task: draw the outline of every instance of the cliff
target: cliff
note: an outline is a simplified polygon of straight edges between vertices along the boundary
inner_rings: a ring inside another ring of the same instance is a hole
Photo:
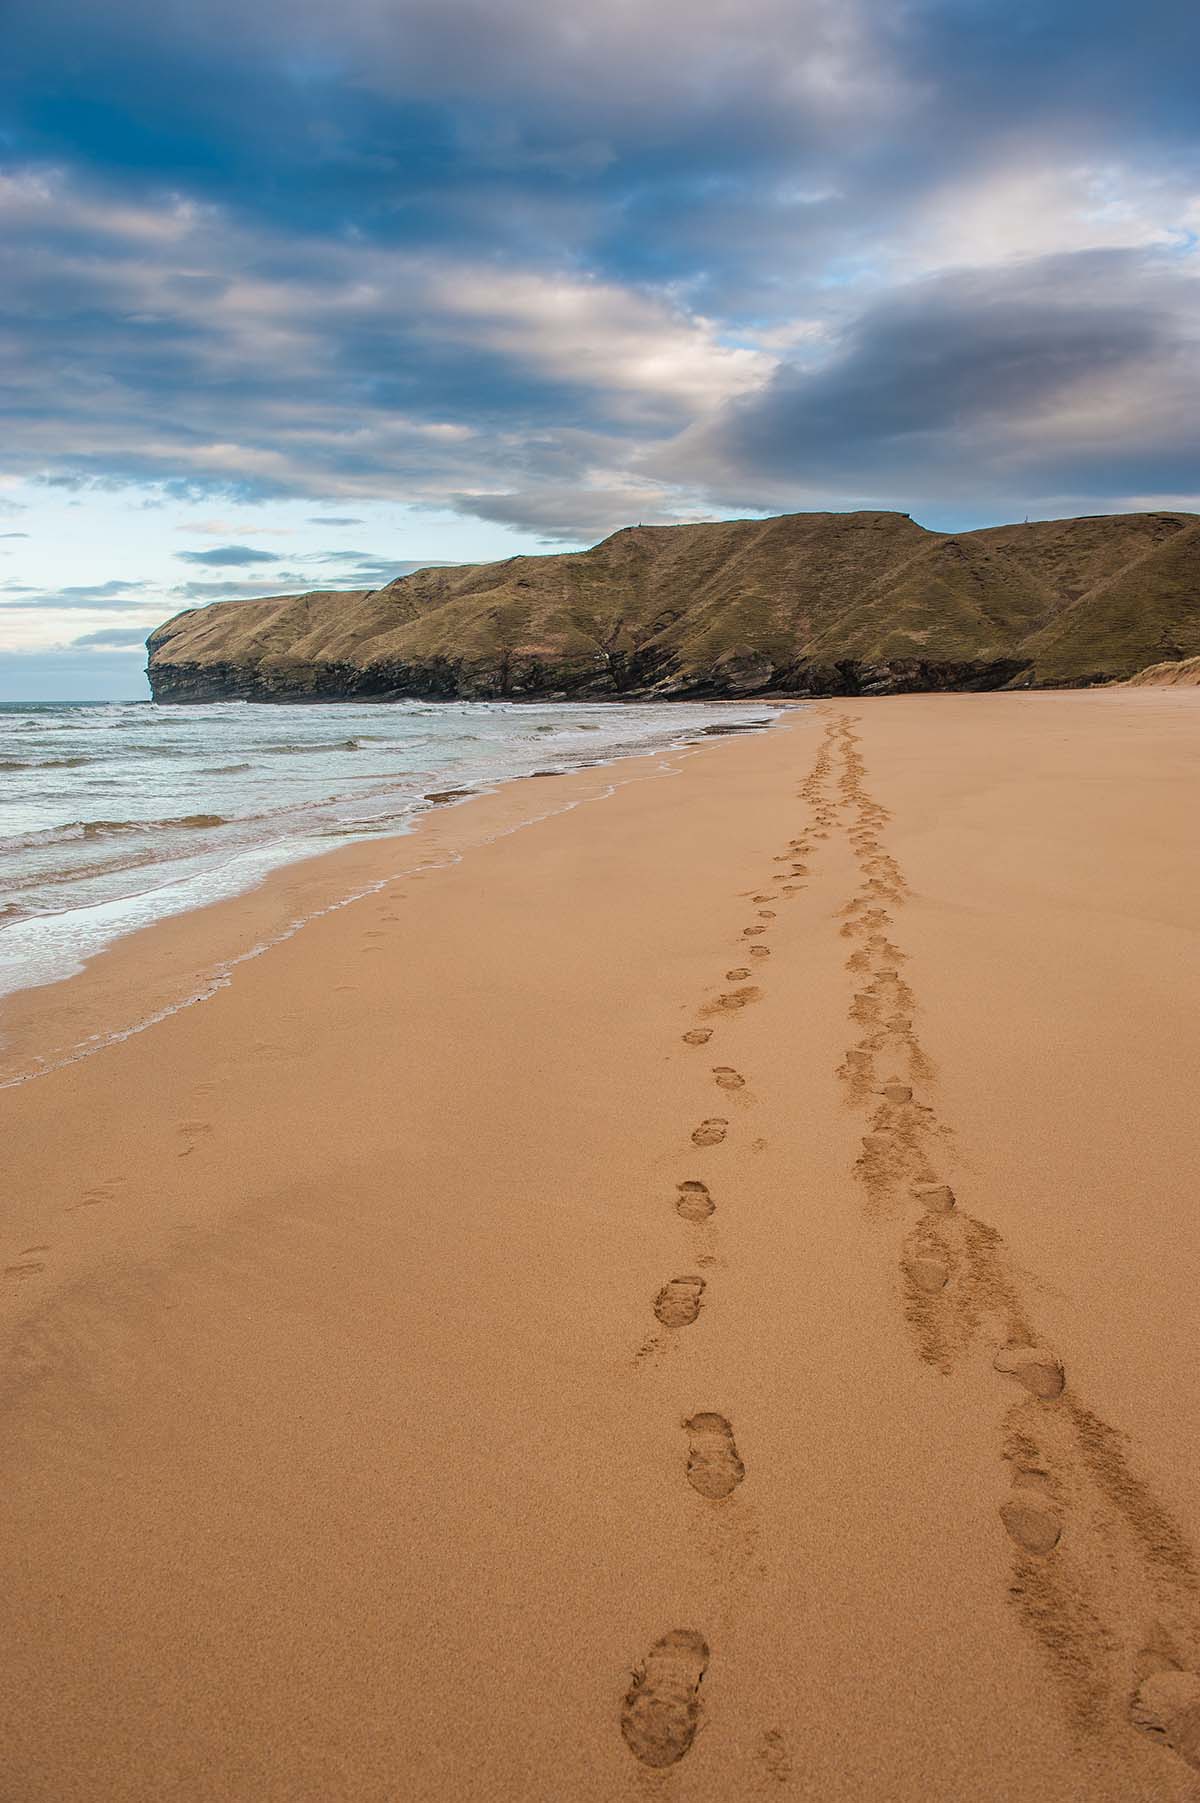
[[[863,693],[1087,684],[1128,677],[1152,662],[1200,654],[1200,516],[1171,513],[1118,515],[1012,525],[953,535],[931,533],[903,514],[862,512],[625,529],[585,552],[420,570],[379,589],[226,602],[178,614],[148,639],[150,683],[157,701],[320,700],[414,696],[441,698],[611,698]]]

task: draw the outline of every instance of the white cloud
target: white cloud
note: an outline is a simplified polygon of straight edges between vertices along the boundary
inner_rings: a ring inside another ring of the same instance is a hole
[[[893,263],[907,273],[923,273],[953,266],[985,267],[1005,262],[1100,249],[1145,249],[1174,246],[1186,251],[1200,213],[1200,192],[1183,176],[1116,162],[1081,162],[1072,158],[1069,148],[1050,143],[1003,152],[990,165],[939,185],[920,202],[896,245]]]

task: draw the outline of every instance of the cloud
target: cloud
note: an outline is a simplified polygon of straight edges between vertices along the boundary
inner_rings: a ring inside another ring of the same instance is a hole
[[[344,584],[354,589],[382,587],[400,578],[420,570],[437,567],[451,567],[445,559],[405,560],[380,559],[375,561],[361,563],[348,569],[344,578]]]
[[[18,609],[53,610],[96,610],[129,609],[144,604],[151,585],[145,582],[113,580],[99,585],[67,586],[52,590],[38,590],[24,585],[18,590],[23,596],[21,600],[0,601],[0,607]],[[13,592],[17,585],[6,585],[6,592]]]
[[[44,0],[24,21],[0,72],[7,159],[0,181],[11,419],[0,467],[58,493],[132,485],[163,499],[298,497],[327,509],[312,523],[350,527],[367,500],[446,509],[566,545],[629,523],[773,506],[900,502],[926,515],[951,504],[991,519],[1011,505],[1061,497],[1086,507],[1191,488],[1200,171],[1192,78],[1198,23],[1173,0],[1145,0],[1134,34],[1113,0],[1024,9],[1017,29],[1002,1],[665,0],[659,5],[460,1],[266,0],[165,9],[145,0]],[[236,570],[269,560],[239,541],[265,531],[213,522],[196,529],[230,543],[184,561]]]
[[[142,648],[146,637],[146,628],[142,626],[108,628],[102,629],[78,636],[70,641],[71,646],[93,646]]]
[[[169,599],[203,605],[215,601],[309,592],[331,588],[351,590],[381,587],[394,580],[417,570],[444,564],[446,560],[397,560],[354,553],[306,553],[293,561],[306,567],[283,569],[269,579],[193,581],[171,587]],[[312,565],[334,567],[313,572]]]
[[[202,552],[195,551],[175,553],[178,559],[195,565],[212,566],[249,566],[277,562],[278,554],[259,551],[250,547],[235,545],[229,545]]]
[[[1050,499],[1117,502],[1129,494],[1148,494],[1200,455],[1200,338],[1195,315],[1196,281],[1168,259],[1128,251],[1049,258],[999,271],[951,274],[901,289],[851,323],[821,363],[782,366],[760,392],[728,407],[663,453],[662,464],[710,489],[789,502],[813,492],[877,496],[919,511],[923,492],[960,500],[985,489],[1009,508]]]
[[[603,536],[627,525],[677,523],[687,519],[709,517],[702,506],[691,504],[669,485],[631,482],[606,486],[532,486],[522,491],[455,495],[452,502],[461,512],[504,525],[521,526],[536,532],[544,543],[572,544],[580,541],[580,522],[587,522],[584,535]]]
[[[28,539],[30,534],[23,532],[6,532],[0,534],[0,539],[9,540]]]
[[[173,586],[166,592],[168,600],[180,600],[202,604],[213,601],[235,598],[253,598],[301,591],[310,586],[304,577],[292,572],[281,572],[273,579],[264,581],[255,579],[202,581],[196,580]]]

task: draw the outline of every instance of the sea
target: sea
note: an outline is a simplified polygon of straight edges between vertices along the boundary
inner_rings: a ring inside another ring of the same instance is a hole
[[[250,889],[272,870],[346,842],[405,832],[448,790],[480,792],[509,779],[570,771],[693,741],[709,732],[769,725],[780,710],[751,703],[602,704],[402,701],[383,704],[276,705],[238,702],[188,706],[136,702],[0,705],[0,994],[60,980],[118,937],[161,919]]]

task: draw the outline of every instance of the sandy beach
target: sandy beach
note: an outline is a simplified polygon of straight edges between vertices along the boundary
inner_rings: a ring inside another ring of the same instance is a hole
[[[3,1178],[3,1799],[405,1803],[725,1803],[744,1798],[1111,1803],[1200,1798],[1200,1368],[1196,1355],[1200,691],[1111,690],[830,701],[791,712],[775,730],[505,789],[434,813],[410,839],[360,845],[276,874],[257,892],[125,939],[71,982],[16,998],[0,1023],[9,1074],[167,1010],[199,972],[225,971],[210,998],[0,1095]],[[281,939],[287,922],[353,890],[366,892]]]

